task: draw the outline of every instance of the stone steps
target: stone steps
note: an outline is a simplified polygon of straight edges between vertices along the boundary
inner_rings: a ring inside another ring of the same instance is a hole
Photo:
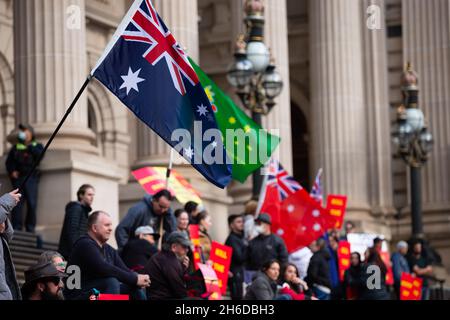
[[[22,285],[24,281],[24,271],[37,262],[41,254],[46,251],[56,251],[59,246],[55,243],[45,242],[41,241],[37,235],[23,232],[15,232],[13,239],[10,244],[10,248],[12,256],[12,259],[16,269],[17,277],[19,284]]]

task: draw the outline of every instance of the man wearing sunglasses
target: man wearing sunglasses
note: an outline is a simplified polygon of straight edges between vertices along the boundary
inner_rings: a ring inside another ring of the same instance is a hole
[[[170,207],[173,199],[171,193],[167,190],[163,190],[152,196],[146,195],[143,200],[142,200],[130,209],[124,219],[120,223],[115,232],[116,240],[120,253],[130,239],[134,238],[134,233],[139,227],[146,226],[152,227],[156,232],[160,232],[161,222],[163,225],[163,232],[162,236],[166,237],[173,232],[176,231],[176,219]]]
[[[24,300],[44,300],[48,301],[55,300],[64,300],[63,290],[64,286],[62,279],[66,277],[67,275],[57,270],[55,266],[50,262],[45,263],[41,263],[34,266],[25,271],[25,283],[22,288],[22,292]]]

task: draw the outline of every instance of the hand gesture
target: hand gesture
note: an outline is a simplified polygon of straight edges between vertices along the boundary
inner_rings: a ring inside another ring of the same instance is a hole
[[[19,193],[19,189],[17,189],[9,193],[14,199],[15,201],[16,206],[19,203],[22,196],[23,195]]]
[[[145,288],[149,287],[151,283],[149,275],[142,275],[140,274],[138,275],[137,286],[141,288]]]

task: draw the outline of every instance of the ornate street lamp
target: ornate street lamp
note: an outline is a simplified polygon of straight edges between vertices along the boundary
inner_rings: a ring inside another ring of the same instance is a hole
[[[403,104],[397,109],[397,125],[394,134],[394,142],[398,148],[398,153],[410,168],[411,198],[412,232],[414,238],[423,238],[424,234],[423,229],[421,209],[421,169],[427,161],[433,146],[433,138],[431,134],[428,130],[423,112],[419,108],[418,104],[419,98],[419,85],[418,74],[412,68],[411,64],[408,63],[405,71],[402,76],[402,84]]]
[[[240,99],[244,107],[252,112],[252,118],[258,125],[262,126],[262,115],[268,115],[276,104],[274,99],[281,94],[283,87],[283,82],[281,76],[276,70],[273,59],[271,59],[269,50],[264,43],[264,11],[265,9],[263,0],[246,0],[245,7],[246,16],[244,22],[246,26],[246,35],[240,35],[236,43],[235,61],[230,65],[227,77],[230,84],[236,89],[236,93]],[[253,176],[253,196],[258,197],[260,192],[262,181],[262,176],[260,172],[256,172]]]

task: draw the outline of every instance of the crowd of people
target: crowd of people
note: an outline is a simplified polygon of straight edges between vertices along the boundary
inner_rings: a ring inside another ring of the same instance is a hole
[[[92,210],[96,189],[90,184],[81,185],[77,193],[77,201],[67,203],[59,244],[58,252],[44,252],[39,261],[25,272],[25,283],[20,289],[9,245],[15,229],[34,232],[36,221],[36,192],[39,176],[38,170],[22,185],[33,164],[41,154],[43,146],[35,141],[33,128],[21,125],[17,144],[12,148],[7,159],[6,166],[14,188],[22,187],[23,198],[18,189],[0,198],[0,300],[50,300],[54,299],[87,300],[96,292],[113,295],[125,294],[135,300],[208,299],[202,275],[194,265],[194,250],[199,249],[201,263],[214,265],[210,258],[213,240],[210,233],[213,219],[206,209],[194,202],[187,202],[183,208],[172,211],[173,199],[169,190],[163,190],[152,196],[148,195],[131,208],[117,226],[114,234],[118,249],[114,248],[107,243],[112,240],[114,225],[108,212]],[[258,202],[248,201],[243,214],[228,216],[229,235],[224,244],[233,249],[228,283],[229,295],[233,300],[326,300],[330,299],[367,300],[399,298],[401,275],[407,272],[423,279],[422,299],[427,299],[429,293],[427,280],[433,273],[430,256],[423,248],[421,241],[399,242],[391,260],[394,283],[392,290],[385,281],[388,268],[381,256],[382,239],[375,239],[372,247],[367,250],[363,258],[359,252],[351,253],[351,266],[346,270],[342,282],[339,276],[338,253],[339,242],[355,230],[351,221],[345,225],[345,235],[340,236],[338,230],[332,230],[306,248],[290,254],[282,238],[271,232],[271,216],[265,213],[257,214]],[[80,286],[73,288],[65,285],[67,277],[66,269],[75,265],[80,271]],[[380,286],[368,287],[371,266],[375,266],[381,271]],[[189,225],[197,225],[199,232],[199,247],[195,249],[190,233]],[[25,223],[22,218],[25,202],[27,207]]]
[[[152,196],[148,196],[131,208],[116,228],[115,234],[118,250],[107,244],[112,237],[114,227],[110,215],[103,211],[91,212],[95,196],[95,188],[87,184],[80,187],[77,193],[77,201],[67,204],[58,252],[45,252],[36,264],[25,272],[25,283],[20,289],[8,245],[14,231],[13,226],[8,217],[21,198],[18,189],[0,198],[0,294],[0,300],[87,300],[96,292],[114,295],[124,294],[135,300],[207,299],[207,294],[202,275],[195,269],[193,255],[194,249],[189,230],[189,225],[198,225],[201,262],[212,265],[210,254],[212,242],[210,231],[213,222],[211,216],[202,206],[192,202],[186,203],[184,208],[172,211],[173,199],[169,191],[163,190]],[[337,230],[332,230],[303,250],[309,251],[309,259],[306,265],[298,263],[294,254],[289,255],[283,239],[271,232],[271,216],[263,213],[256,216],[257,202],[249,201],[243,215],[233,215],[228,218],[230,232],[225,244],[233,249],[228,284],[230,298],[234,300],[384,300],[399,297],[400,281],[402,272],[411,273],[423,279],[423,298],[427,299],[428,291],[427,277],[433,273],[430,261],[424,252],[420,241],[413,242],[409,251],[408,243],[401,241],[391,259],[394,282],[392,291],[385,283],[388,268],[381,257],[382,239],[377,238],[362,258],[358,252],[351,253],[351,265],[345,272],[343,282],[339,278],[339,268],[337,260],[339,241],[346,239],[346,235],[340,237]],[[80,269],[80,288],[70,288],[64,284],[68,276],[65,272],[70,265]],[[374,288],[368,285],[370,266],[377,266],[381,272],[380,285]],[[353,232],[354,225],[350,222],[346,224],[346,234]]]

